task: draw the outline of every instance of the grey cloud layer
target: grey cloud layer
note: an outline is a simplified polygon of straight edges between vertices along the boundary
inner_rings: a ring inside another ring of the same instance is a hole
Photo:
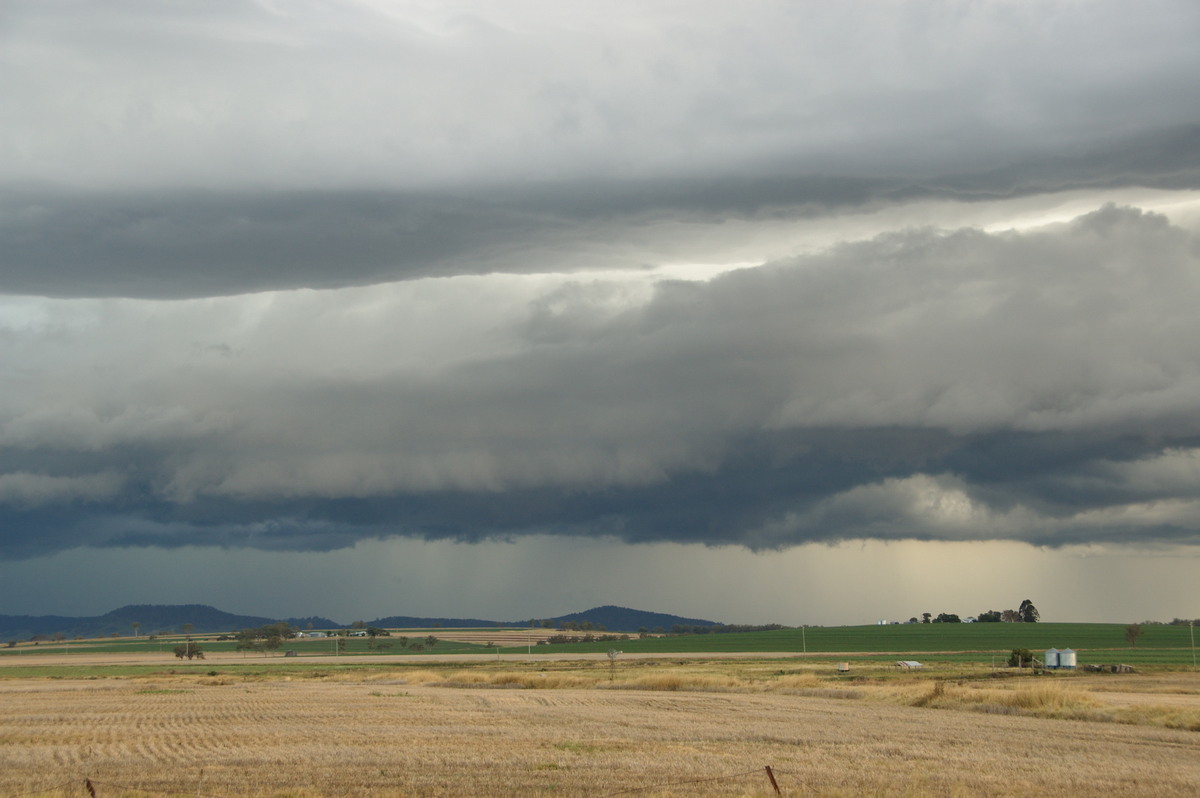
[[[228,2],[195,8],[156,4],[8,4],[4,29],[6,95],[0,179],[46,181],[84,186],[425,187],[619,176],[625,178],[792,172],[925,174],[993,166],[1032,154],[1196,121],[1189,97],[1197,64],[1194,41],[1200,18],[1194,3],[1161,1],[1145,3],[893,3],[843,4],[766,2],[749,11],[722,3],[659,4],[509,3],[493,8],[476,4],[312,3],[300,7]]]
[[[828,218],[898,203],[937,199],[972,201],[1098,187],[1147,186],[1171,189],[1200,187],[1200,126],[1185,126],[1150,133],[1095,150],[1020,163],[990,171],[929,178],[920,183],[892,178],[813,177],[725,178],[633,182],[601,181],[550,184],[534,187],[489,187],[467,194],[418,194],[377,191],[82,193],[46,189],[14,191],[0,198],[0,292],[54,296],[196,297],[301,287],[324,288],[456,274],[578,272],[600,268],[636,269],[672,260],[755,259],[762,257],[753,230],[805,219]],[[742,242],[721,228],[742,225]]]
[[[675,259],[760,261],[768,255],[714,234],[721,225],[808,218],[930,197],[981,199],[1089,187],[1200,187],[1200,120],[1193,101],[1200,8],[1188,1],[1148,3],[757,3],[752,10],[712,4],[464,3],[208,3],[201,7],[135,3],[7,3],[0,28],[3,123],[0,127],[0,292],[54,296],[199,297],[298,287],[324,288],[444,275],[634,269]]]
[[[462,539],[547,532],[774,547],[847,537],[1010,538],[1053,544],[1092,540],[1197,540],[1200,506],[1194,477],[1200,444],[1196,209],[1173,218],[1105,205],[1100,190],[1200,189],[1200,119],[1194,99],[1200,8],[1195,2],[937,2],[700,4],[267,2],[51,4],[18,0],[0,8],[0,556],[30,556],[80,545],[209,545],[330,550],[373,535]],[[1097,191],[1085,216],[1058,227],[990,233],[1019,204],[1066,191]],[[656,282],[656,275],[754,265],[707,282]],[[943,213],[931,228],[905,218],[919,206]]]
[[[1019,538],[1049,544],[1106,539],[1195,539],[1200,528],[1200,498],[1193,477],[1200,448],[1198,325],[1200,247],[1196,235],[1153,214],[1107,206],[1067,224],[1024,233],[910,230],[697,283],[662,283],[651,291],[617,280],[493,276],[177,302],[8,299],[0,343],[7,395],[0,427],[0,499],[11,556],[82,543],[218,544],[325,549],[388,533],[463,539],[533,532],[612,534],[631,540],[675,539],[767,547],[843,537]]]

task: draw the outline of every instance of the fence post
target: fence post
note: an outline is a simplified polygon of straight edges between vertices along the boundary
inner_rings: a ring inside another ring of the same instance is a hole
[[[766,773],[777,796],[782,796],[782,793],[774,775],[771,766],[767,765],[765,768]]]
[[[85,778],[85,786],[88,793],[92,798],[96,798],[96,792],[94,787],[89,778]]]

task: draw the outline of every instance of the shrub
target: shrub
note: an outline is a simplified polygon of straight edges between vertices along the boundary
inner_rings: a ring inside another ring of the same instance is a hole
[[[1032,652],[1028,649],[1013,649],[1007,662],[1009,667],[1027,667],[1031,665],[1033,659]]]

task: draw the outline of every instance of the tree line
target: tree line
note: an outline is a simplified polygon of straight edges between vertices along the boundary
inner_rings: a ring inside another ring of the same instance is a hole
[[[1011,609],[1001,610],[988,610],[977,615],[974,622],[981,623],[1037,623],[1040,619],[1040,613],[1030,599],[1025,599],[1016,610]],[[941,613],[934,617],[931,613],[925,612],[919,621],[915,616],[909,619],[909,623],[962,623],[960,615],[949,613]]]

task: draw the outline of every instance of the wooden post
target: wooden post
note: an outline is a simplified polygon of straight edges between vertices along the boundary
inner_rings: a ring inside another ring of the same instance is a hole
[[[93,785],[89,779],[85,779],[85,786],[88,793],[92,798],[96,798],[96,792]]]
[[[766,773],[777,796],[782,796],[782,793],[773,773],[772,769],[768,764],[765,768]]]

